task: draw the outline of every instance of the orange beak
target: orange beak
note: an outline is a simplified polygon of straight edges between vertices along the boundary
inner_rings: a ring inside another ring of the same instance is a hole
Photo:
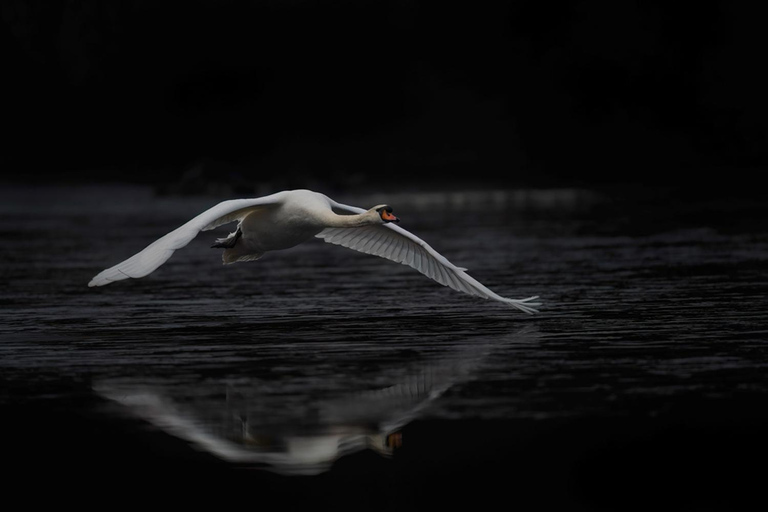
[[[384,221],[391,222],[399,222],[399,219],[395,216],[389,212],[385,210],[381,212],[381,217]]]

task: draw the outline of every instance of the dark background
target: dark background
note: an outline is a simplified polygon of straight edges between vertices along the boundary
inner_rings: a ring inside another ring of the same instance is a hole
[[[63,383],[55,360],[2,372],[4,454],[26,500],[102,500],[104,487],[113,500],[157,500],[141,489],[167,487],[181,471],[187,472],[170,499],[199,506],[201,495],[258,505],[266,494],[300,502],[303,509],[327,502],[383,509],[411,500],[417,509],[502,497],[508,503],[550,501],[598,497],[605,510],[658,508],[671,490],[676,509],[734,510],[711,503],[760,500],[765,475],[753,467],[768,454],[764,386],[765,208],[758,174],[768,165],[765,17],[747,2],[697,1],[488,2],[344,1],[55,1],[4,0],[0,5],[0,34],[3,50],[2,179],[37,184],[128,182],[156,185],[159,190],[199,192],[220,181],[238,196],[304,186],[324,192],[487,187],[623,187],[652,198],[596,214],[576,230],[568,210],[531,229],[541,250],[528,260],[533,271],[517,273],[546,299],[538,329],[560,342],[537,363],[555,373],[561,365],[546,358],[574,361],[574,381],[552,381],[565,390],[609,378],[588,368],[612,364],[610,348],[642,392],[622,404],[637,412],[624,420],[472,422],[418,423],[407,426],[405,452],[384,470],[369,452],[337,464],[334,473],[298,482],[260,473],[223,471],[212,484],[212,462],[168,436],[95,415],[88,382]],[[134,226],[91,212],[88,202],[78,208],[43,211],[46,198],[21,196],[4,218],[4,303],[14,311],[5,318],[22,354],[61,350],[76,339],[64,362],[82,368],[99,355],[113,328],[117,347],[135,332],[103,315],[110,304],[141,315],[135,301],[150,300],[151,281],[93,296],[84,285],[95,272],[131,253],[138,236],[157,237],[150,211]],[[755,207],[705,201],[698,208],[681,208],[675,199],[716,195],[750,196]],[[171,347],[187,330],[168,340],[139,321],[137,333]],[[168,313],[171,330],[200,313]],[[50,492],[28,491],[28,482],[44,482]],[[185,279],[162,291],[184,295]],[[595,244],[592,234],[608,233],[611,245]],[[221,319],[223,336],[239,315]],[[143,361],[145,346],[133,345],[135,361]],[[320,322],[329,306],[325,296],[318,303]],[[659,186],[691,193],[657,194]],[[477,331],[489,329],[482,317],[477,317]],[[446,330],[461,325],[447,316]],[[661,417],[645,416],[659,406]],[[43,214],[28,214],[39,203]]]
[[[190,173],[213,179],[292,187],[313,185],[448,188],[452,186],[595,186],[618,183],[747,189],[768,160],[765,120],[768,116],[764,18],[746,2],[704,1],[695,3],[614,1],[453,3],[406,1],[192,1],[181,4],[151,1],[41,2],[6,0],[2,6],[5,87],[3,173],[15,180],[173,182]]]

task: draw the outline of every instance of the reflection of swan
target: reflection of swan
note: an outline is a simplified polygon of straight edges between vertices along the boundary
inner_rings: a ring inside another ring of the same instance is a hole
[[[161,387],[146,387],[140,384],[103,382],[94,387],[99,394],[124,406],[133,414],[172,435],[190,442],[194,446],[228,462],[263,468],[283,474],[317,474],[327,470],[337,458],[365,449],[372,449],[383,455],[390,455],[399,443],[399,432],[378,430],[375,425],[337,424],[285,424],[249,414],[247,403],[233,403],[227,400],[216,404],[179,404],[188,401],[188,396],[176,401],[171,395],[175,391]]]
[[[328,396],[318,390],[327,389],[327,381],[316,381],[314,386],[296,389],[290,380],[281,386],[245,378],[231,380],[193,382],[165,378],[150,385],[134,379],[104,380],[93,385],[97,393],[125,407],[128,411],[170,434],[189,442],[194,446],[229,462],[267,469],[284,474],[317,474],[327,470],[340,457],[368,449],[389,457],[402,442],[401,429],[453,385],[462,380],[487,353],[485,347],[472,346],[470,352],[463,351],[418,367],[386,387]]]
[[[225,264],[259,259],[265,252],[293,247],[315,236],[332,243],[408,265],[439,283],[468,294],[502,302],[528,313],[535,313],[536,297],[518,300],[501,297],[468,275],[463,268],[454,265],[418,237],[391,223],[400,221],[392,213],[392,208],[386,205],[379,205],[367,210],[338,203],[321,194],[306,190],[282,191],[262,198],[225,201],[202,213],[177,229],[167,234],[130,258],[98,274],[90,281],[89,286],[102,286],[122,279],[144,277],[168,260],[174,251],[185,246],[201,231],[209,230],[238,220],[237,229],[226,238],[218,239],[213,247],[224,248],[223,259]]]

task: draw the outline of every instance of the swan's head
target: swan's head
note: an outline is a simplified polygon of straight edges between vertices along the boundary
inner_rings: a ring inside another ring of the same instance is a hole
[[[399,222],[398,218],[392,214],[393,210],[391,206],[387,205],[377,205],[371,209],[376,212],[383,223],[395,222]]]

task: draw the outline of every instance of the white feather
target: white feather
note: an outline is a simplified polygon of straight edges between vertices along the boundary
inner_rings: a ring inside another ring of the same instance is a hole
[[[521,299],[511,299],[499,296],[466,273],[466,269],[455,265],[416,235],[394,224],[390,223],[360,227],[340,228],[326,228],[316,236],[329,243],[385,258],[411,267],[438,283],[464,293],[505,303],[510,305],[527,313],[535,313],[540,303],[533,302],[538,296]],[[331,202],[335,210],[351,214],[358,214],[366,212],[362,208]]]
[[[314,235],[328,242],[394,261],[411,267],[438,283],[467,294],[501,302],[530,314],[536,312],[536,296],[518,300],[499,296],[466,273],[466,269],[456,266],[417,236],[392,223],[384,223],[375,207],[369,210],[338,203],[321,194],[305,190],[281,192],[260,198],[224,201],[197,216],[154,242],[138,253],[124,261],[97,274],[89,283],[89,287],[102,286],[115,281],[146,276],[167,261],[175,251],[185,246],[202,231],[209,230],[237,220],[243,237],[233,239],[232,247],[228,246],[223,257],[225,262],[257,260],[264,252],[287,248],[301,243]]]
[[[210,230],[227,223],[241,220],[256,208],[266,206],[278,204],[284,191],[260,198],[232,200],[224,201],[209,209],[154,242],[138,253],[124,261],[97,274],[89,283],[88,287],[103,286],[112,282],[132,278],[141,278],[151,273],[168,260],[175,251],[185,246],[202,231]]]

